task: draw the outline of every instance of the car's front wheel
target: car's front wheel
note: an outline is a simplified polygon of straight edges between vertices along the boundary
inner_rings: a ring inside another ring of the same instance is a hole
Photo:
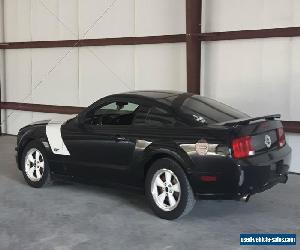
[[[50,171],[48,162],[46,157],[46,153],[44,148],[39,142],[33,141],[27,145],[23,151],[21,162],[23,175],[27,183],[31,186],[36,188],[40,188],[41,187],[50,181]]]
[[[195,203],[195,199],[193,191],[183,169],[181,167],[177,162],[171,159],[167,158],[163,158],[154,162],[148,171],[145,184],[146,196],[149,202],[151,207],[155,214],[164,219],[172,220],[183,216],[191,211]]]

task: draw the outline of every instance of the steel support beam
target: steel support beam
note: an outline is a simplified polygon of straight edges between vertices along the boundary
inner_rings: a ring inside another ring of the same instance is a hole
[[[199,34],[199,37],[201,41],[221,41],[228,40],[249,39],[269,38],[280,37],[295,37],[300,36],[300,27],[287,27],[285,28],[277,28],[267,29],[249,30],[227,31],[221,32],[217,32],[203,33]]]
[[[2,102],[0,108],[1,109],[6,109],[24,111],[28,111],[46,113],[68,114],[77,114],[81,112],[84,108],[83,107],[65,106],[50,105],[36,104],[25,103],[11,102]]]
[[[186,40],[185,34],[176,34],[174,35],[147,36],[141,37],[128,37],[106,38],[93,39],[73,40],[68,40],[46,41],[36,41],[18,42],[14,42],[0,43],[0,49],[16,49],[37,48],[49,48],[70,47],[74,47],[97,46],[103,46],[126,45],[132,45],[153,44],[172,43],[176,43],[185,42]]]
[[[199,35],[201,32],[202,3],[202,0],[186,0],[186,43],[187,65],[187,91],[193,93],[200,94],[200,78],[201,56],[201,45],[199,41]]]

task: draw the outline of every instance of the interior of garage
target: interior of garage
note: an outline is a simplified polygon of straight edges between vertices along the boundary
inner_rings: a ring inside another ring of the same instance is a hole
[[[239,249],[238,235],[244,232],[291,232],[299,234],[300,215],[299,191],[300,157],[298,153],[300,142],[300,115],[298,95],[300,88],[300,2],[295,0],[163,0],[102,0],[0,0],[0,78],[1,82],[0,191],[0,249],[9,249],[207,249]],[[26,186],[16,166],[14,149],[19,129],[33,122],[46,119],[69,119],[95,101],[107,95],[134,90],[146,90],[150,89],[188,91],[218,100],[254,116],[280,113],[288,141],[293,151],[290,179],[288,183],[253,197],[249,203],[230,201],[199,201],[191,214],[177,221],[164,221],[153,216],[140,192],[108,186],[97,187],[64,181],[60,181],[40,191]]]

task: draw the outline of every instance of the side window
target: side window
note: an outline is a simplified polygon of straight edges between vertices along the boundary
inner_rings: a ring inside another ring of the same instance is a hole
[[[150,126],[159,127],[172,126],[175,124],[175,120],[173,116],[170,113],[163,109],[156,107],[152,107],[147,116],[145,121],[146,125]]]
[[[166,127],[177,126],[176,119],[167,111],[163,109],[156,107],[154,107],[140,106],[136,112],[136,116],[135,116],[133,124],[138,126],[157,127]]]
[[[136,114],[133,122],[134,125],[145,125],[146,119],[151,109],[149,108],[151,107],[143,106],[138,106],[140,107],[136,110]]]
[[[139,106],[138,104],[127,102],[120,102],[116,101],[118,102],[113,102],[106,104],[103,106],[96,108],[94,111],[87,115],[86,120],[86,124],[99,126],[106,125],[131,125],[134,117],[135,116],[135,112]]]

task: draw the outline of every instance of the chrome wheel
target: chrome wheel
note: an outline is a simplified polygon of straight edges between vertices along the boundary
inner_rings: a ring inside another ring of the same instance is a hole
[[[181,190],[180,183],[176,175],[171,170],[165,169],[159,169],[154,175],[151,182],[151,190],[152,196],[157,206],[164,211],[171,211],[175,209],[178,205],[180,201],[181,194]]]
[[[41,180],[42,177],[45,169],[45,164],[43,156],[40,151],[34,148],[31,148],[27,153],[25,157],[25,172],[28,178],[32,181],[36,182],[40,180]]]

